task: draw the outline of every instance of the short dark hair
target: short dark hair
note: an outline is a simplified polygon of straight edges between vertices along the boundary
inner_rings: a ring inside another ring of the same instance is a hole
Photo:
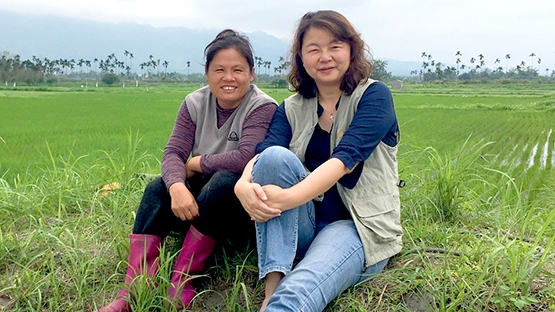
[[[229,29],[225,29],[218,34],[215,39],[206,46],[204,50],[205,56],[205,73],[208,72],[209,65],[217,53],[221,50],[231,48],[235,49],[244,56],[248,64],[251,71],[254,69],[254,63],[253,50],[249,40],[247,36],[236,31]]]
[[[341,83],[340,89],[349,96],[359,84],[367,80],[372,69],[371,60],[367,58],[366,52],[371,59],[371,55],[366,45],[359,34],[345,17],[338,12],[327,10],[307,13],[301,18],[294,37],[290,53],[291,66],[291,70],[288,75],[288,79],[292,87],[292,91],[299,92],[304,98],[312,98],[316,96],[317,91],[317,87],[313,78],[309,76],[304,67],[301,56],[301,50],[304,37],[306,33],[311,27],[323,29],[327,30],[339,40],[349,44],[351,53],[350,60],[350,65]]]

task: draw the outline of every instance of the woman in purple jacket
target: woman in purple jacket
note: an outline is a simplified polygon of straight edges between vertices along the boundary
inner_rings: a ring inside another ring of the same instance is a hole
[[[162,166],[162,177],[151,182],[146,188],[138,210],[130,240],[130,251],[125,286],[117,296],[116,300],[99,311],[128,311],[130,307],[132,281],[141,274],[155,275],[159,265],[158,259],[163,241],[170,231],[185,233],[183,245],[174,265],[169,292],[170,299],[180,308],[189,306],[196,293],[191,281],[191,275],[198,274],[203,270],[205,260],[212,252],[216,243],[225,241],[244,242],[254,235],[254,225],[249,216],[242,207],[233,190],[234,186],[247,162],[253,157],[257,143],[263,140],[277,106],[275,101],[252,84],[254,77],[254,60],[251,45],[246,37],[232,30],[224,30],[205,48],[205,75],[209,85],[188,95],[179,109],[174,128],[163,154]]]

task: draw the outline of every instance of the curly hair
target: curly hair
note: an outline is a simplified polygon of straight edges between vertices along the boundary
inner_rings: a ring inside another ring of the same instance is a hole
[[[350,60],[350,65],[340,85],[341,90],[348,95],[352,94],[357,85],[367,80],[370,74],[372,67],[371,60],[371,55],[368,48],[359,34],[345,17],[337,12],[329,10],[318,11],[306,13],[301,19],[297,28],[295,34],[290,52],[291,69],[288,75],[288,79],[292,87],[292,91],[297,92],[306,98],[312,98],[316,96],[317,92],[317,87],[313,78],[309,76],[304,67],[301,56],[302,43],[305,35],[308,30],[313,27],[327,30],[339,40],[349,44],[351,53]],[[367,58],[366,53],[370,58]]]

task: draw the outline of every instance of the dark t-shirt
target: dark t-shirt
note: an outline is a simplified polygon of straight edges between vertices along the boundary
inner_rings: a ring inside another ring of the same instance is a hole
[[[317,125],[305,152],[305,165],[311,172],[331,157],[340,159],[351,170],[357,163],[359,164],[351,173],[344,176],[339,180],[340,184],[348,188],[353,188],[357,183],[361,173],[364,162],[374,150],[381,141],[390,146],[396,146],[399,140],[399,129],[394,109],[392,96],[390,90],[382,82],[375,82],[368,87],[359,101],[356,113],[348,129],[330,156],[330,135]],[[268,147],[277,145],[288,148],[292,137],[292,130],[286,116],[285,103],[282,103],[278,108],[273,118],[265,140],[257,145],[256,153],[260,153]],[[324,194],[324,202],[317,204],[317,221],[327,223],[346,218],[351,218],[339,195],[335,185]],[[318,115],[320,116],[323,110],[319,106]]]

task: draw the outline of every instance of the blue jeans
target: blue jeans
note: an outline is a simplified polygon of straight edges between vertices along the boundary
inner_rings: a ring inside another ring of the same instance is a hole
[[[260,278],[264,278],[269,272],[281,272],[285,275],[278,285],[268,304],[266,311],[321,311],[344,290],[375,275],[383,270],[389,258],[365,268],[365,259],[362,244],[352,220],[342,220],[334,222],[317,231],[315,224],[315,214],[313,202],[286,211],[280,216],[256,225],[258,260]],[[260,154],[253,168],[252,180],[262,185],[273,184],[286,188],[303,180],[306,175],[304,167],[297,157],[288,150],[281,147],[270,147]],[[294,257],[302,257],[301,261],[293,268]]]

